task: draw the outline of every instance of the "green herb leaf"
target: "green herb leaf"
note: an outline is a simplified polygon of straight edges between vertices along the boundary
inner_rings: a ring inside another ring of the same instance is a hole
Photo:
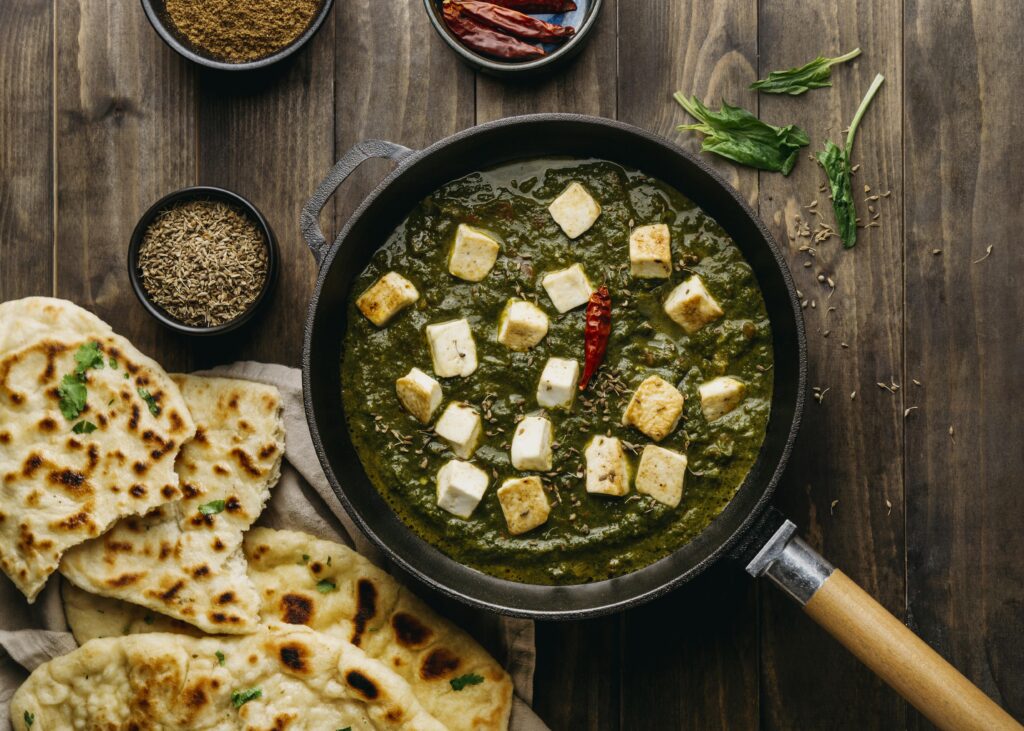
[[[338,729],[335,731],[352,731],[352,727],[350,726],[346,726],[348,727]]]
[[[58,393],[60,398],[59,407],[64,417],[68,420],[75,420],[85,408],[87,397],[87,388],[78,376],[69,374],[64,376],[58,388]]]
[[[332,581],[328,579],[323,579],[317,582],[317,589],[320,593],[324,594],[332,592],[336,590],[336,584]]]
[[[97,368],[102,368],[104,364],[104,358],[98,342],[92,342],[80,346],[74,356],[76,363],[75,374],[82,375],[87,370]]]
[[[308,563],[310,559],[310,555],[308,554],[302,554],[300,563],[304,565]]]
[[[95,424],[87,420],[84,420],[77,423],[72,427],[72,431],[77,434],[89,434],[95,431],[98,428]]]
[[[113,369],[118,369],[118,362],[114,357],[110,357],[108,362],[109,366]]]
[[[788,175],[796,162],[799,149],[809,144],[809,136],[795,124],[779,128],[763,122],[746,110],[722,101],[720,109],[716,112],[709,109],[695,97],[687,98],[679,91],[673,97],[691,115],[699,120],[699,124],[682,125],[677,128],[682,131],[691,130],[705,134],[701,150],[714,153],[744,165]]]
[[[220,666],[225,666],[225,656],[223,652],[218,650],[214,653],[217,659]]]
[[[460,691],[468,686],[480,684],[484,681],[483,677],[474,673],[470,673],[451,679],[450,684],[453,690]]]
[[[199,506],[198,510],[200,514],[207,516],[219,513],[225,510],[226,504],[225,500],[214,500]]]
[[[236,691],[233,692],[231,698],[234,708],[238,709],[246,703],[252,700],[262,697],[262,690],[259,688],[251,688],[246,690]]]
[[[811,89],[827,87],[831,87],[831,66],[848,61],[860,55],[861,50],[857,48],[850,52],[834,58],[819,57],[801,66],[782,71],[776,71],[770,72],[767,78],[759,80],[750,85],[750,89],[760,91],[765,93],[799,95]]]
[[[23,717],[27,728],[31,728],[34,723],[35,719],[35,715],[26,710],[24,713]]]
[[[851,180],[852,170],[850,159],[856,132],[860,122],[868,106],[885,79],[878,73],[861,103],[850,126],[844,147],[840,147],[830,140],[826,142],[825,149],[817,154],[816,158],[824,170],[828,179],[838,232],[845,248],[852,248],[856,242],[857,233],[856,212]]]
[[[147,403],[149,410],[154,416],[158,416],[160,413],[160,408],[157,404],[154,397],[149,393],[147,389],[139,387],[137,391],[140,397]]]

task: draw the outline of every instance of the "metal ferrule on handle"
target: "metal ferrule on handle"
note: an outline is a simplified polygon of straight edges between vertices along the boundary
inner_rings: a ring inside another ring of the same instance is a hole
[[[796,527],[791,521],[786,520],[747,566],[747,571],[755,577],[766,576],[804,607],[834,571],[834,567],[812,548],[800,537],[795,535]]]

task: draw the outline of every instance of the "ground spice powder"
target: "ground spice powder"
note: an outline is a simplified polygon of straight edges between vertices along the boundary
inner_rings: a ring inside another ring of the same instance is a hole
[[[321,6],[323,0],[165,0],[166,13],[176,30],[192,45],[213,58],[232,63],[250,62],[268,56],[284,48],[296,40],[309,25]]]

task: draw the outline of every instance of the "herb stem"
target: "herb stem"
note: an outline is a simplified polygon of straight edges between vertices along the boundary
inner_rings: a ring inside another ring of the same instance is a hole
[[[849,128],[846,140],[846,152],[848,157],[851,152],[856,132],[860,122],[875,95],[884,81],[884,76],[879,73],[876,76],[856,112]]]
[[[855,58],[861,54],[861,49],[858,47],[847,53],[830,59],[828,65],[831,66],[846,62]]]

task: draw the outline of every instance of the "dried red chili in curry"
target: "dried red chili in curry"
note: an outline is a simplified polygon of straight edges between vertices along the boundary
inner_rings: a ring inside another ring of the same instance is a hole
[[[585,390],[591,379],[603,360],[606,352],[611,329],[611,298],[608,288],[602,284],[591,296],[586,307],[584,336],[585,340],[585,360],[583,373],[579,386],[580,391]]]

